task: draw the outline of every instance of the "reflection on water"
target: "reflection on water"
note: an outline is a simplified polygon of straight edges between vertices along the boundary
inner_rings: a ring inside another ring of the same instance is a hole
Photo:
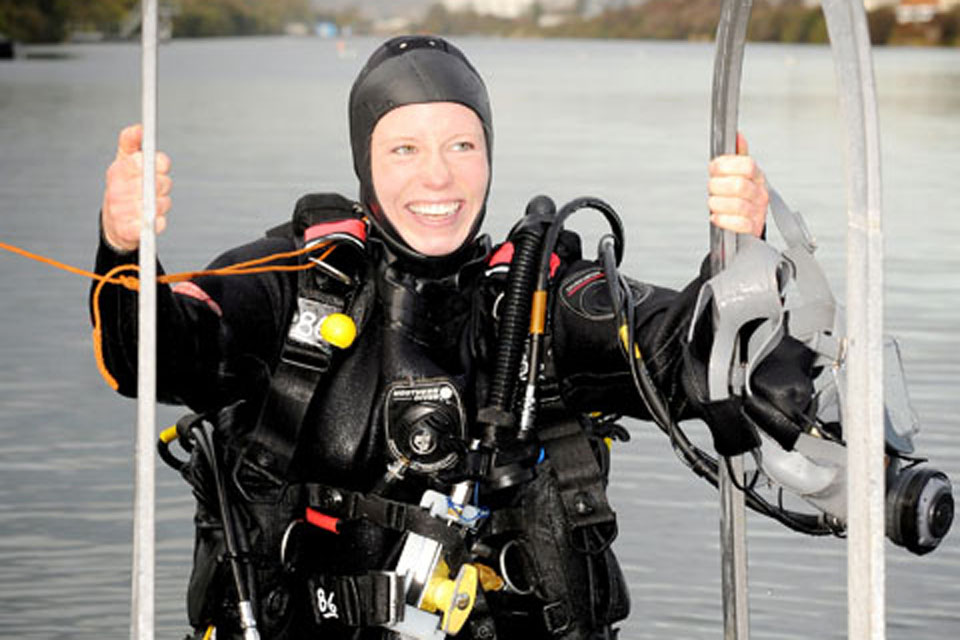
[[[30,639],[112,637],[127,633],[131,524],[133,403],[117,397],[99,381],[90,354],[85,282],[3,253],[0,258],[0,622],[5,636]],[[488,79],[498,125],[488,229],[501,237],[535,193],[548,193],[560,202],[585,193],[603,196],[623,214],[628,228],[627,271],[639,278],[678,287],[692,275],[706,247],[704,188],[712,46],[703,44],[610,42],[526,42],[465,39],[460,42]],[[174,41],[161,50],[161,146],[174,157],[175,207],[159,249],[169,270],[195,268],[221,250],[251,238],[286,217],[297,196],[306,191],[354,191],[346,134],[345,101],[350,82],[374,41],[356,41],[357,59],[340,59],[333,43],[310,39]],[[960,479],[960,446],[953,429],[958,411],[957,315],[960,223],[954,190],[956,149],[960,147],[960,51],[887,49],[876,58],[884,138],[887,328],[901,337],[913,398],[924,425],[917,445],[951,476]],[[0,238],[81,266],[91,264],[103,171],[113,154],[117,130],[139,117],[139,49],[131,44],[56,48],[64,60],[22,60],[0,67]],[[716,638],[721,634],[716,493],[682,467],[661,435],[648,425],[630,422],[633,442],[616,448],[612,499],[621,519],[618,547],[633,594],[634,612],[622,636],[627,639]],[[747,51],[742,126],[768,174],[788,200],[807,215],[820,243],[820,255],[835,280],[843,279],[843,161],[829,52],[823,47],[757,46]],[[842,540],[806,539],[752,515],[749,521],[753,636],[766,639],[845,638],[845,548]],[[938,552],[920,559],[888,545],[888,637],[917,639],[956,637],[960,542],[953,534]],[[191,497],[173,472],[159,469],[157,637],[176,637],[184,629],[183,592],[190,557]],[[158,421],[168,425],[179,413],[163,407]],[[575,227],[590,237],[589,222]]]

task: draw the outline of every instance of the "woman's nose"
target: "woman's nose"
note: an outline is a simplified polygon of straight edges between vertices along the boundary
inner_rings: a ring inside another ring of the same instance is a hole
[[[452,171],[448,160],[441,151],[435,151],[426,156],[423,169],[423,179],[426,186],[436,189],[445,187],[449,184],[452,178]]]

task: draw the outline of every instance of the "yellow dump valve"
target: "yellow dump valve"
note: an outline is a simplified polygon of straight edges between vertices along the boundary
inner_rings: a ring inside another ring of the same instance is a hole
[[[423,596],[420,608],[430,612],[442,612],[441,631],[449,635],[456,635],[464,625],[475,604],[478,581],[478,573],[476,567],[466,564],[461,567],[455,579],[449,579],[449,570],[445,562],[441,561],[438,565]]]
[[[341,349],[345,349],[351,346],[355,339],[357,334],[356,325],[350,316],[342,313],[332,313],[323,318],[320,325],[320,334],[325,341],[334,346]]]
[[[177,428],[175,424],[163,430],[160,434],[159,438],[164,444],[168,444],[174,440],[178,437]]]

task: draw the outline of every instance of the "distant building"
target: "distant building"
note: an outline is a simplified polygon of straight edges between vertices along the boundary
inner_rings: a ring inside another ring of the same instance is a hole
[[[872,11],[876,9],[888,6],[894,6],[898,4],[901,0],[864,0],[864,6],[867,11]]]
[[[901,0],[896,8],[896,12],[897,22],[902,24],[907,23],[922,23],[931,21],[938,11],[940,2],[937,0]]]
[[[893,7],[897,11],[898,19],[902,12],[905,16],[926,16],[932,8],[933,13],[946,12],[959,5],[960,0],[864,0],[864,6],[867,11],[873,11],[880,8]],[[821,5],[821,0],[803,0],[805,6],[810,7]]]
[[[529,13],[536,4],[546,12],[551,12],[569,10],[574,8],[577,0],[443,0],[443,5],[449,12],[458,12],[470,10],[482,15],[489,15],[504,18],[516,18]]]
[[[899,0],[896,9],[896,13],[897,21],[902,24],[907,23],[920,23],[931,22],[937,13],[944,13],[949,11],[955,7],[960,6],[960,0]]]

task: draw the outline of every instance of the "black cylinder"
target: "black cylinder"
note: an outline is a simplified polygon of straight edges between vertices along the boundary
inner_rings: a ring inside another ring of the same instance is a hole
[[[910,468],[895,476],[887,490],[886,503],[886,533],[890,540],[918,555],[923,555],[935,549],[943,539],[951,527],[954,515],[954,503],[950,481],[944,473],[933,468]]]

